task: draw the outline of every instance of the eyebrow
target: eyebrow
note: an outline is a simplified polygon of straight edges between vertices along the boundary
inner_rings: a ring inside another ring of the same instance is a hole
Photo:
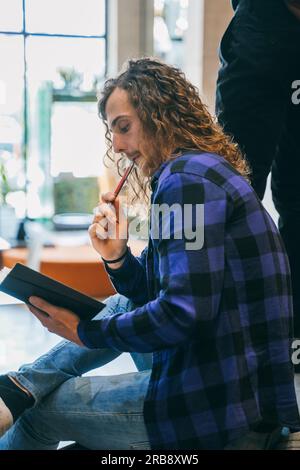
[[[112,122],[110,127],[110,131],[114,128],[119,120],[123,118],[129,118],[129,115],[120,115],[116,117]]]

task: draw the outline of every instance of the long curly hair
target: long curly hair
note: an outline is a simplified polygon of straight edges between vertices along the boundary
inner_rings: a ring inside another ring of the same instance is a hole
[[[106,104],[113,91],[117,88],[125,90],[128,94],[130,103],[135,109],[142,125],[144,140],[144,148],[151,148],[147,163],[149,175],[142,174],[137,167],[131,174],[131,186],[134,192],[134,199],[148,195],[150,175],[165,162],[175,158],[187,151],[211,152],[223,157],[242,175],[248,179],[250,172],[249,167],[238,146],[223,130],[210,114],[207,108],[202,102],[197,90],[186,78],[184,74],[180,69],[166,64],[155,58],[142,58],[138,59],[131,59],[116,78],[108,79],[105,83],[98,102],[98,112],[106,127],[106,140],[108,148],[104,160],[105,164],[108,159],[116,163],[120,176],[124,168],[122,156],[117,159],[113,151],[111,134],[107,123],[106,112]]]

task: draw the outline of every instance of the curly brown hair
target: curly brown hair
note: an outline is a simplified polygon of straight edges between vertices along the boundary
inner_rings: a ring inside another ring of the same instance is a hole
[[[142,125],[145,147],[151,143],[152,152],[148,162],[149,175],[142,175],[137,167],[132,174],[131,185],[137,198],[147,194],[150,175],[166,161],[173,159],[185,152],[198,150],[202,152],[214,153],[224,157],[240,174],[247,178],[250,172],[248,165],[239,148],[215,121],[202,101],[196,88],[186,78],[184,74],[180,69],[166,64],[157,59],[151,58],[130,59],[125,67],[117,77],[106,81],[98,103],[98,111],[103,120],[106,127],[106,139],[108,147],[106,157],[110,160],[115,161],[115,157],[112,147],[112,140],[106,117],[106,104],[113,91],[117,88],[125,90],[128,94],[130,103],[135,109]],[[119,158],[116,163],[120,175],[123,158]]]

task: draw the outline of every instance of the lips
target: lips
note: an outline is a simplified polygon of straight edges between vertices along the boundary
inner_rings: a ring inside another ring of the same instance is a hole
[[[139,154],[135,154],[132,156],[127,156],[127,158],[131,161],[136,163],[136,162],[139,158],[141,155]]]

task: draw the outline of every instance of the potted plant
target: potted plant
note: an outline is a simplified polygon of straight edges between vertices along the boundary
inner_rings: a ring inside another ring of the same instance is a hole
[[[6,174],[4,163],[1,160],[0,163],[0,199],[1,205],[5,203],[5,200],[6,196],[9,191],[9,186]]]

